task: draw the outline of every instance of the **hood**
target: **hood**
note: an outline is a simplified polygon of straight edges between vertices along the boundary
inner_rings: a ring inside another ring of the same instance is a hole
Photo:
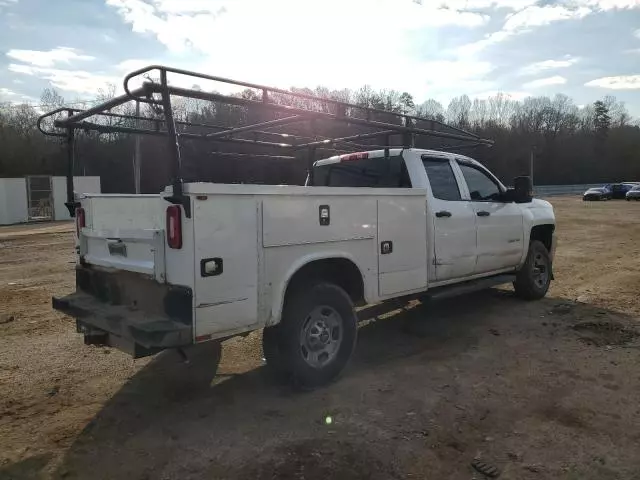
[[[551,209],[553,208],[551,203],[545,200],[534,198],[530,204],[528,204],[530,209],[531,208],[536,208]]]
[[[604,189],[602,188],[589,188],[585,193],[585,194],[590,193],[596,193],[600,194],[604,192]]]

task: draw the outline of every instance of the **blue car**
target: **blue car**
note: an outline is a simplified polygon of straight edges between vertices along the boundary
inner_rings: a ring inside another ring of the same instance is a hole
[[[633,188],[634,184],[630,182],[625,182],[621,183],[611,184],[612,198],[615,199],[623,199],[626,197],[626,193]]]

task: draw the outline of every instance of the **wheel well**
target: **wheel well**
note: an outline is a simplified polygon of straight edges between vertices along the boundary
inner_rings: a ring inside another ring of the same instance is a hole
[[[351,298],[354,304],[359,304],[364,302],[364,285],[363,278],[357,266],[350,260],[342,258],[332,258],[313,261],[300,268],[289,280],[285,294],[285,303],[289,294],[298,289],[315,282],[324,281],[335,284],[343,289]]]
[[[551,251],[552,245],[552,238],[555,227],[556,226],[549,224],[545,225],[538,225],[532,228],[530,237],[532,241],[537,240],[544,244],[548,251]]]

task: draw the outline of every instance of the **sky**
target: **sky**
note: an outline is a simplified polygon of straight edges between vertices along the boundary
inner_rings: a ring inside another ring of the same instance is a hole
[[[518,100],[524,97],[565,93],[581,106],[610,94],[625,102],[632,115],[640,116],[640,0],[0,0],[0,102],[39,102],[42,89],[53,86],[69,101],[94,99],[111,83],[120,91],[124,74],[148,64],[163,64],[225,77],[284,88],[297,87],[359,88],[364,85],[410,92],[418,104],[431,97],[444,103],[462,94],[481,99],[501,91]],[[207,90],[218,86],[199,85]]]

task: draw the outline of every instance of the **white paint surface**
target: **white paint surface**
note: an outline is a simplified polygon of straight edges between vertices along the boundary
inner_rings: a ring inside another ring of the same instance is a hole
[[[52,180],[54,211],[54,220],[70,220],[71,218],[65,204],[67,198],[66,185],[66,177],[60,176],[54,176]],[[87,177],[74,177],[74,189],[77,194],[92,193],[101,193],[100,177]]]
[[[0,224],[4,225],[18,223],[26,222],[28,218],[27,197],[26,182],[24,178],[0,178]]]
[[[28,198],[26,178],[0,178],[0,225],[3,225],[28,222]],[[54,209],[54,220],[70,220],[71,218],[65,205],[66,199],[66,177],[52,177],[52,189]],[[100,193],[100,177],[74,177],[74,184],[76,193]]]

